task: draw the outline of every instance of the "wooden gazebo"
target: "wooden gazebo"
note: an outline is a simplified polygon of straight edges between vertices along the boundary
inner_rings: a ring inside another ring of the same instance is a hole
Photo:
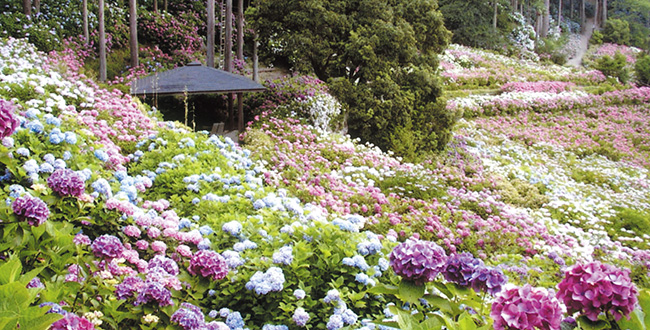
[[[244,76],[230,73],[225,71],[202,65],[200,62],[194,61],[185,66],[154,74],[135,80],[131,85],[131,94],[138,96],[175,95],[209,94],[228,93],[259,92],[266,89],[264,86]],[[243,131],[243,110],[241,106],[238,109],[238,129]],[[233,114],[229,112],[228,115],[232,121]]]

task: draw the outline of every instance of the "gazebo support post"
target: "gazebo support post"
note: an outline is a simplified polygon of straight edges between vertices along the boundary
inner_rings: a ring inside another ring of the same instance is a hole
[[[226,0],[225,27],[225,36],[224,59],[224,69],[228,72],[232,72],[232,5],[232,0]],[[233,109],[234,105],[233,99],[234,95],[233,93],[228,93],[228,119],[230,129],[235,129],[235,121]]]
[[[243,19],[244,19],[244,0],[238,0],[237,25],[237,51],[236,55],[239,63],[243,63],[244,58],[243,54],[244,42]],[[241,93],[237,93],[238,117],[238,123],[237,128],[240,133],[244,130],[243,100],[243,93],[239,92]]]

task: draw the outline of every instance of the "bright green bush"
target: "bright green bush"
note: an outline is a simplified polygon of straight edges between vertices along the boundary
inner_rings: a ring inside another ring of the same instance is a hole
[[[600,71],[605,75],[611,77],[617,78],[620,82],[625,84],[629,79],[629,73],[626,68],[627,61],[625,56],[618,51],[614,56],[605,55],[597,60],[595,68]]]
[[[628,45],[630,42],[630,37],[631,37],[629,24],[627,21],[619,19],[608,19],[602,31],[603,37],[603,42]]]
[[[637,60],[635,66],[635,70],[638,84],[642,86],[650,86],[650,56],[646,54],[642,54]]]

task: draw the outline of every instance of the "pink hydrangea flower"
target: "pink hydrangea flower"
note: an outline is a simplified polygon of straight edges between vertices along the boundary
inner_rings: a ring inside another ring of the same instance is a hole
[[[155,241],[151,243],[151,247],[153,251],[160,253],[164,253],[166,251],[167,247],[167,246],[164,242],[160,241]]]
[[[188,268],[189,273],[193,275],[197,275],[199,274],[204,277],[209,277],[214,280],[219,280],[225,278],[229,270],[225,260],[220,254],[212,250],[200,250],[193,255],[190,261],[190,265]]]
[[[131,225],[124,227],[123,231],[127,236],[132,237],[140,237],[141,234],[141,230],[135,226]]]
[[[139,240],[135,243],[137,248],[141,250],[144,250],[148,249],[149,245],[149,243],[147,241],[143,240]]]
[[[192,253],[189,246],[181,244],[183,245],[177,245],[176,252],[179,253],[181,256],[186,257],[191,257],[192,255]]]
[[[66,313],[63,318],[55,322],[50,326],[49,330],[67,330],[71,329],[78,330],[94,330],[95,328],[93,324],[88,320],[73,313]]]
[[[14,113],[15,107],[12,102],[0,99],[0,140],[11,135],[15,132],[18,127],[20,123],[18,119]]]
[[[40,199],[29,195],[25,195],[21,197],[18,197],[12,204],[12,209],[15,215],[16,215],[21,219],[26,220],[31,226],[39,226],[45,222],[49,216],[50,212],[47,206],[47,204]]]
[[[48,186],[55,192],[61,196],[71,196],[78,197],[82,195],[85,190],[85,184],[82,178],[75,172],[69,169],[57,169],[47,180]]]
[[[557,297],[564,302],[570,312],[580,312],[593,321],[598,320],[599,313],[611,313],[618,321],[623,316],[629,316],[636,304],[638,291],[636,287],[631,281],[628,269],[620,269],[615,266],[594,261],[587,264],[577,264],[568,269],[565,274],[565,278],[559,283]]]
[[[494,330],[525,330],[523,329],[555,330],[560,329],[560,326],[564,312],[564,308],[554,296],[553,291],[541,288],[536,288],[526,284],[525,286],[513,288],[502,292],[498,295],[493,303],[490,316],[494,319]]]

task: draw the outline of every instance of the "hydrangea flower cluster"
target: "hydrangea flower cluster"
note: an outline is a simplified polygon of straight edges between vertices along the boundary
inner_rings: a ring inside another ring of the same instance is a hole
[[[306,325],[310,318],[309,314],[301,307],[297,308],[296,309],[292,317],[293,321],[299,326],[302,327],[306,326]]]
[[[537,329],[544,330],[559,329],[564,311],[564,306],[555,298],[552,290],[548,290],[541,288],[536,288],[526,284],[525,286],[513,288],[505,291],[499,294],[492,305],[490,316],[494,319],[494,330],[510,330]]]
[[[628,316],[633,310],[637,302],[638,289],[631,281],[628,269],[620,269],[615,266],[594,261],[586,264],[576,264],[567,270],[564,278],[558,285],[557,297],[564,302],[570,312],[580,312],[591,320],[596,321],[600,312],[611,313],[618,320],[623,316]]]
[[[452,254],[447,260],[445,267],[442,271],[443,276],[447,281],[452,282],[465,287],[470,286],[477,292],[485,291],[493,295],[501,291],[502,287],[507,283],[508,279],[501,269],[487,266],[479,259],[474,257],[469,253],[462,253],[458,254]]]
[[[275,267],[271,267],[265,272],[258,271],[254,274],[246,284],[245,286],[247,290],[254,290],[258,294],[264,295],[272,291],[277,292],[281,291],[283,289],[283,285],[285,281],[285,278],[281,268]]]
[[[0,140],[13,134],[19,126],[20,122],[14,114],[15,107],[12,102],[0,99]]]
[[[211,250],[199,250],[192,256],[188,270],[190,274],[195,275],[199,274],[204,277],[208,277],[214,280],[221,280],[227,276],[229,269],[224,258],[218,252]]]
[[[17,215],[20,219],[25,220],[32,226],[39,226],[45,222],[49,216],[50,212],[45,202],[38,198],[27,195],[18,198],[12,203],[12,209],[15,215]]]
[[[76,172],[69,169],[59,169],[53,172],[47,180],[48,186],[55,192],[61,196],[69,196],[78,197],[85,192],[85,184],[83,179]]]
[[[395,247],[389,256],[391,266],[397,275],[401,276],[404,280],[412,281],[419,285],[432,281],[444,268],[446,264],[447,257],[444,249],[435,243],[430,241],[416,240],[411,239],[406,241]]]
[[[185,302],[181,304],[181,308],[176,311],[171,317],[171,322],[176,323],[186,330],[194,330],[205,329],[205,317],[200,308],[196,306]]]
[[[88,320],[73,313],[65,313],[63,318],[55,322],[50,326],[49,330],[67,330],[71,329],[78,330],[94,330],[95,328],[93,324]]]
[[[107,234],[96,238],[91,245],[91,248],[95,256],[99,258],[105,258],[110,259],[120,257],[123,251],[124,251],[124,247],[120,239],[112,235],[107,235]]]
[[[287,245],[282,247],[278,251],[274,252],[272,258],[274,263],[279,264],[290,265],[293,260],[293,251],[292,246]]]

